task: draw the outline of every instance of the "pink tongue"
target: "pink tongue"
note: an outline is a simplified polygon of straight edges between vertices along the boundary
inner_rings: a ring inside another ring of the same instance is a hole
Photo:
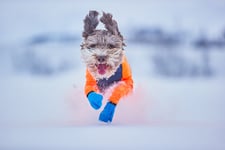
[[[107,67],[107,65],[105,64],[99,64],[97,68],[98,68],[99,75],[100,74],[105,74]]]

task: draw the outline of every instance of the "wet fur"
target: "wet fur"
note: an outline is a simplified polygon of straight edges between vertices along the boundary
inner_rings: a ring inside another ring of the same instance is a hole
[[[101,16],[100,20],[105,26],[106,30],[97,30],[96,28],[99,22],[98,17],[99,13],[95,11],[90,11],[88,15],[85,17],[84,22],[84,29],[83,34],[82,34],[84,38],[83,42],[81,46],[81,54],[82,58],[86,65],[88,69],[95,79],[99,79],[108,78],[113,75],[119,66],[122,62],[123,54],[124,56],[123,46],[125,46],[123,39],[123,37],[119,31],[118,26],[116,21],[112,19],[112,15],[108,13],[103,13],[102,18]],[[103,56],[106,58],[104,62],[108,65],[107,69],[105,74],[99,74],[96,65],[102,63],[98,61],[98,57],[101,57],[99,56]]]

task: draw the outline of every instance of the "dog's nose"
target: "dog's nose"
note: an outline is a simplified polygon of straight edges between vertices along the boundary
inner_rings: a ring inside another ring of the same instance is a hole
[[[106,60],[106,56],[98,56],[97,60],[102,63],[103,62]]]

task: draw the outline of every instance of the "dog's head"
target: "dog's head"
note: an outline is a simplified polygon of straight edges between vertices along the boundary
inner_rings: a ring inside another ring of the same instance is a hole
[[[124,54],[123,50],[123,46],[125,46],[123,39],[123,37],[120,33],[118,29],[118,26],[116,21],[112,19],[112,15],[108,13],[103,13],[102,18],[101,16],[100,20],[104,25],[106,29],[107,30],[97,30],[96,28],[99,22],[98,17],[99,13],[96,11],[90,11],[88,15],[85,17],[84,22],[84,28],[83,35],[84,39],[82,44],[81,47],[81,54],[84,61],[87,67],[90,72],[97,80],[100,79],[106,78],[106,79],[113,75],[121,63]]]

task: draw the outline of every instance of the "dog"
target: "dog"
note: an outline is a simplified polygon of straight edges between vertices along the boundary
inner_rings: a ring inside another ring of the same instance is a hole
[[[125,46],[124,39],[119,30],[117,23],[113,18],[112,14],[103,12],[103,14],[99,20],[104,24],[105,30],[96,29],[99,23],[98,17],[99,13],[93,10],[89,12],[84,19],[84,30],[82,34],[83,38],[83,41],[81,45],[81,56],[86,66],[86,81],[84,90],[88,100],[91,106],[95,109],[99,109],[102,105],[103,96],[105,96],[106,91],[110,91],[108,101],[99,116],[99,120],[108,123],[112,122],[116,106],[118,105],[120,99],[125,96],[132,92],[133,88],[133,82],[131,69],[126,57],[124,48]]]

